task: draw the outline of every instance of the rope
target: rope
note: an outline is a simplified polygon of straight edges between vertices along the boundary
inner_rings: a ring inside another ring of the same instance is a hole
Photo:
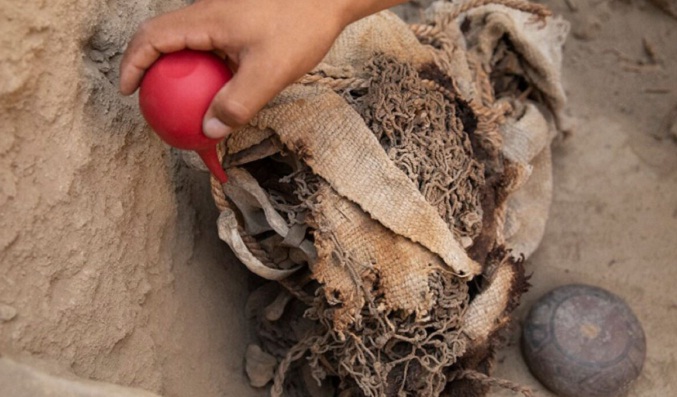
[[[231,209],[231,206],[223,191],[220,181],[212,175],[210,179],[211,188],[211,192],[215,202],[216,207],[217,207],[220,213],[227,209]]]
[[[227,209],[232,209],[232,205],[226,196],[220,181],[212,174],[210,178],[211,192],[215,202],[216,207],[217,207],[220,213]],[[223,158],[225,154],[225,150],[224,143],[220,142],[216,147],[218,159],[220,164],[224,163],[223,162]]]
[[[460,5],[451,13],[445,16],[448,21],[452,21],[462,14],[472,9],[491,4],[498,4],[510,8],[536,15],[540,21],[553,14],[545,5],[533,3],[525,0],[470,0]]]
[[[461,370],[450,375],[447,382],[451,382],[455,380],[467,380],[479,383],[479,384],[490,387],[498,387],[518,393],[520,393],[525,397],[534,397],[534,392],[529,388],[507,380],[490,376],[474,370]]]
[[[450,12],[444,15],[441,20],[436,21],[434,25],[424,24],[414,24],[409,27],[418,38],[436,39],[440,33],[444,31],[447,25],[458,18],[462,14],[476,8],[492,4],[498,4],[506,7],[535,15],[540,22],[553,14],[545,5],[533,3],[526,0],[471,0],[458,5]]]
[[[489,76],[482,66],[477,57],[468,54],[467,58],[470,69],[475,75],[475,84],[479,89],[482,102],[485,106],[491,106],[495,101],[494,90]]]
[[[311,345],[315,343],[318,338],[314,336],[307,337],[291,348],[287,353],[284,359],[279,364],[274,378],[274,382],[270,392],[271,397],[281,397],[283,394],[284,381],[287,373],[292,363],[300,359],[307,352]]]
[[[434,25],[424,24],[413,24],[409,26],[411,30],[415,35],[416,37],[421,38],[434,38],[440,31],[439,27]]]
[[[339,78],[323,76],[321,73],[310,73],[298,80],[297,83],[307,85],[319,84],[327,86],[335,91],[352,90],[369,87],[369,82],[368,80],[356,77]]]
[[[273,268],[277,268],[277,267],[265,251],[254,237],[250,236],[238,222],[238,233],[240,234],[243,241],[249,251],[266,266]],[[235,213],[233,204],[226,196],[221,183],[213,174],[210,178],[211,192],[217,209],[221,212],[227,209],[233,210]],[[225,152],[223,141],[217,147],[217,154],[220,162],[222,162]]]

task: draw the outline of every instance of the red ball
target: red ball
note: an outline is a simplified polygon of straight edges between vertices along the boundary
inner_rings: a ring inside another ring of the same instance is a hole
[[[146,71],[140,86],[139,101],[142,114],[154,131],[168,144],[179,149],[200,151],[215,146],[219,140],[206,137],[203,133],[202,126],[203,118],[214,96],[232,77],[232,73],[223,60],[211,53],[189,50],[184,50],[163,55]]]

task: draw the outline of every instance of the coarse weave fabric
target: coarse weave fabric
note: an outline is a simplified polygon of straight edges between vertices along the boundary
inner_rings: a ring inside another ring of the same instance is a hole
[[[278,360],[271,395],[405,396],[483,395],[492,384],[528,393],[526,389],[489,377],[499,337],[527,284],[521,262],[537,248],[544,230],[552,193],[550,143],[562,126],[565,100],[560,78],[561,48],[569,26],[539,5],[513,0],[436,3],[427,11],[425,24],[407,25],[391,12],[380,13],[348,26],[318,68],[280,94],[247,125],[228,139],[223,150],[223,164],[231,180],[222,186],[213,181],[213,192],[220,210],[219,235],[251,271],[284,287],[266,300],[262,292],[254,292],[249,311],[257,320],[262,348]]]

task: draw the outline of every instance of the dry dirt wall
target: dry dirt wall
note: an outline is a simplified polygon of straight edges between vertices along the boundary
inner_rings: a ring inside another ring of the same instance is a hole
[[[0,279],[0,355],[19,357],[27,355],[55,362],[83,377],[139,387],[170,396],[251,394],[244,382],[241,367],[247,325],[241,315],[246,276],[214,234],[215,211],[209,201],[206,175],[184,169],[171,152],[149,131],[141,119],[134,98],[121,98],[117,92],[117,68],[123,47],[140,20],[164,10],[181,6],[179,1],[138,0],[134,1],[66,0],[21,2],[0,0]]]

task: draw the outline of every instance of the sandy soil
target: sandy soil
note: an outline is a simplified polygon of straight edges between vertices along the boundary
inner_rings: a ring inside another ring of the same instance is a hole
[[[674,110],[677,106],[677,20],[644,1],[579,1],[549,0],[544,2],[572,23],[572,32],[565,47],[564,80],[575,128],[571,136],[554,147],[554,198],[547,230],[540,248],[528,262],[526,270],[533,273],[531,290],[524,298],[517,317],[523,319],[532,303],[551,288],[571,282],[587,283],[604,287],[625,299],[643,324],[647,339],[648,351],[644,371],[627,395],[640,397],[669,396],[677,394],[677,337],[677,294],[674,289],[677,278],[677,140],[674,123],[670,131],[669,118],[676,124]],[[519,352],[518,329],[514,335],[512,345],[500,354],[497,375],[531,385],[543,396],[551,396],[529,374]],[[507,396],[512,394],[501,392],[495,395]]]
[[[253,393],[243,374],[243,357],[249,333],[243,314],[248,274],[219,240],[214,227],[216,211],[210,197],[207,176],[186,170],[181,161],[149,130],[139,114],[136,98],[122,98],[117,91],[117,68],[123,48],[142,19],[186,4],[178,0],[105,1],[101,0],[20,2],[0,0],[0,356],[37,359],[51,362],[81,377],[142,388],[168,396],[211,396]]]

